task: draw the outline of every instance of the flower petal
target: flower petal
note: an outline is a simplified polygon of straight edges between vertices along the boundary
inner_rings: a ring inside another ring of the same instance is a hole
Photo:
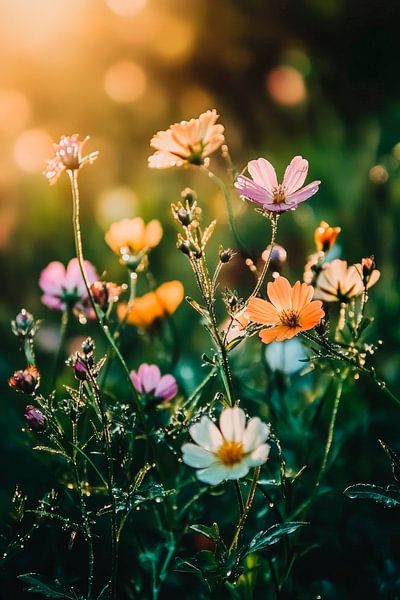
[[[43,292],[47,295],[58,295],[61,291],[65,278],[65,267],[61,262],[57,261],[53,261],[48,264],[46,268],[42,270],[39,281],[39,285]]]
[[[262,422],[259,417],[254,417],[249,420],[243,438],[243,448],[246,454],[257,449],[260,445],[265,443],[270,433],[270,426]]]
[[[283,310],[287,310],[292,308],[292,289],[290,284],[288,280],[284,277],[279,277],[273,282],[269,282],[267,286],[267,291],[269,299],[279,312]]]
[[[310,302],[313,296],[314,290],[312,286],[302,282],[298,281],[294,284],[292,291],[292,307],[295,312],[299,313],[304,306]]]
[[[170,374],[162,376],[154,392],[154,396],[161,398],[166,401],[170,400],[175,397],[178,391],[177,383],[175,378]]]
[[[308,161],[300,156],[295,156],[292,160],[286,169],[283,180],[283,184],[286,189],[287,196],[295,192],[303,185],[308,173]]]
[[[264,158],[259,158],[249,162],[247,167],[250,174],[255,183],[263,188],[270,193],[272,198],[273,189],[277,187],[278,184],[275,170],[273,166],[269,161]]]
[[[139,374],[141,381],[144,393],[154,393],[154,392],[160,381],[161,375],[159,367],[156,365],[151,365],[143,364],[139,369]]]
[[[269,302],[259,298],[252,297],[249,301],[247,306],[246,313],[250,320],[257,323],[268,325],[274,325],[280,321],[278,312],[274,305]]]
[[[261,205],[265,205],[272,201],[272,196],[269,192],[249,178],[241,175],[237,179],[235,183],[235,187],[239,192],[241,197],[244,197]]]
[[[299,204],[311,197],[317,193],[319,189],[320,181],[314,181],[298,191],[291,194],[287,196],[287,203],[292,205],[292,208],[294,208]]]
[[[218,461],[217,457],[203,448],[195,444],[191,443],[187,443],[182,446],[183,457],[183,461],[188,465],[195,468],[204,468],[208,467]]]
[[[216,463],[206,468],[198,470],[196,474],[198,479],[203,482],[213,485],[217,485],[226,479],[227,477],[228,468],[222,463]]]
[[[244,411],[236,406],[232,408],[227,408],[222,411],[219,423],[221,432],[226,440],[232,442],[239,442],[242,440],[244,432],[246,419]]]
[[[253,467],[260,466],[266,462],[268,458],[270,450],[270,444],[262,444],[256,448],[250,455],[245,458],[246,462],[249,467]]]
[[[194,424],[189,428],[189,432],[193,440],[202,447],[212,452],[216,451],[223,443],[223,438],[219,430],[209,417],[203,416],[200,421]]]
[[[235,480],[243,477],[246,476],[249,471],[249,465],[248,465],[246,460],[243,460],[243,461],[230,467],[227,467],[227,471],[226,478],[228,480]]]

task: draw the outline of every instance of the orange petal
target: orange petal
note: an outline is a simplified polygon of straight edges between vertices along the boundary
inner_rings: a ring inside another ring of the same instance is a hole
[[[269,299],[279,312],[290,309],[292,306],[291,297],[291,293],[292,289],[289,282],[285,277],[279,277],[273,282],[268,283],[267,287],[267,291]]]
[[[144,238],[144,246],[149,248],[153,248],[158,245],[161,239],[163,234],[163,230],[161,224],[158,220],[155,219],[150,221],[147,225],[145,229]]]
[[[259,336],[261,338],[262,342],[266,344],[270,343],[274,341],[281,341],[288,338],[291,330],[287,326],[279,325],[268,329],[264,329],[260,331]]]
[[[155,292],[157,298],[161,306],[166,313],[171,314],[175,311],[184,298],[184,288],[181,282],[176,280],[162,284]]]
[[[324,311],[322,308],[322,302],[318,300],[314,300],[309,304],[304,307],[301,311],[299,315],[299,319],[301,326],[301,330],[307,330],[312,328],[320,322],[325,315]]]
[[[314,291],[313,287],[304,283],[297,281],[294,285],[292,292],[292,307],[296,312],[300,312],[304,306],[310,302],[312,298]]]
[[[279,322],[279,315],[275,307],[271,303],[259,298],[253,298],[250,298],[246,312],[251,321],[262,324],[273,325]]]

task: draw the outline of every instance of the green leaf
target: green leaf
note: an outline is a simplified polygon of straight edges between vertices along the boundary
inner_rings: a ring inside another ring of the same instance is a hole
[[[111,598],[111,588],[110,583],[107,583],[103,588],[97,598],[97,600],[110,600]]]
[[[400,457],[391,447],[381,440],[379,440],[382,447],[391,461],[392,472],[395,480],[400,482]]]
[[[220,539],[220,534],[219,529],[217,523],[215,523],[210,527],[200,524],[190,525],[190,529],[203,535],[208,538],[213,542],[218,543]]]
[[[194,574],[201,577],[201,572],[199,568],[195,565],[187,560],[185,560],[179,557],[177,557],[175,561],[175,566],[174,570],[178,572],[184,572]]]
[[[51,454],[57,454],[62,456],[68,461],[70,461],[70,457],[64,452],[58,449],[50,447],[44,446],[36,446],[32,449],[35,450],[40,451],[47,452]]]
[[[204,319],[209,320],[209,316],[206,308],[201,305],[195,300],[192,298],[188,296],[186,296],[186,300],[194,310],[200,314]]]
[[[384,488],[376,485],[360,483],[347,487],[343,493],[352,499],[367,499],[384,504],[387,508],[392,508],[400,505],[400,490]]]
[[[32,573],[21,575],[17,578],[29,585],[29,587],[24,591],[41,594],[44,598],[54,598],[72,600],[84,600],[83,596],[79,595],[71,588],[64,587],[57,579],[52,581],[38,574]]]
[[[301,527],[308,524],[307,522],[291,522],[283,524],[278,524],[274,525],[267,530],[259,532],[251,541],[245,550],[244,557],[251,553],[263,550],[279,542],[282,538],[295,532]]]

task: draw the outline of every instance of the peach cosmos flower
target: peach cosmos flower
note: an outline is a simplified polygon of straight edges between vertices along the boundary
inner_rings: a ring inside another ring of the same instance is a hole
[[[259,334],[262,341],[267,344],[273,341],[281,341],[292,338],[299,332],[310,330],[319,323],[325,314],[322,308],[322,302],[318,300],[312,301],[314,291],[313,287],[298,281],[292,287],[287,279],[279,276],[274,282],[267,283],[267,291],[270,302],[259,298],[251,297],[248,303],[247,313],[251,321],[271,327],[261,330]]]
[[[260,158],[249,162],[247,167],[252,179],[242,175],[239,175],[235,183],[235,187],[239,192],[241,197],[249,200],[261,206],[264,210],[279,213],[296,209],[298,205],[317,193],[321,182],[317,180],[302,188],[308,172],[308,161],[301,156],[295,156],[286,169],[282,183],[278,184],[276,172],[274,168],[270,162],[264,158]]]
[[[314,236],[315,245],[318,252],[328,252],[332,247],[335,243],[338,235],[341,231],[341,227],[331,227],[326,221],[321,221],[320,225],[315,229]]]
[[[114,252],[119,256],[127,254],[136,255],[142,252],[146,252],[159,244],[163,234],[162,226],[158,220],[151,220],[147,225],[141,217],[137,217],[132,219],[123,219],[111,224],[108,230],[105,234],[105,241]]]
[[[77,170],[86,164],[92,164],[97,158],[99,153],[96,151],[83,156],[82,153],[84,144],[91,138],[87,135],[83,140],[79,141],[79,134],[74,134],[70,136],[62,136],[58,144],[53,144],[55,151],[55,156],[46,161],[47,167],[43,173],[51,185],[56,182],[64,170],[71,171]]]
[[[161,319],[175,312],[175,311],[182,301],[184,296],[184,288],[180,281],[174,280],[161,285],[153,291],[135,299],[133,304],[126,318],[127,323],[143,328],[150,327],[157,319]],[[126,305],[119,305],[118,310],[118,315],[120,319],[125,318],[126,310]]]
[[[353,298],[361,295],[365,290],[370,288],[377,282],[380,277],[380,271],[376,269],[372,270],[369,276],[366,284],[364,284],[363,269],[361,264],[359,263],[348,266],[347,261],[336,259],[324,266],[318,277],[314,297],[326,302],[341,302],[347,303]]]
[[[149,167],[163,169],[187,164],[202,165],[205,159],[223,144],[224,140],[224,128],[222,124],[215,124],[219,117],[215,109],[213,109],[201,114],[198,118],[192,118],[191,120],[173,124],[165,131],[160,131],[152,137],[150,145],[157,151],[147,159]]]

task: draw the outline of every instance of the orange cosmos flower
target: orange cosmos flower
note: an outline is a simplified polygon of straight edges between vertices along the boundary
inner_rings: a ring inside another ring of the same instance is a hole
[[[192,118],[191,120],[173,124],[165,131],[160,131],[152,137],[150,144],[156,151],[148,160],[149,167],[163,169],[187,164],[202,165],[205,159],[224,143],[224,128],[222,124],[215,124],[219,117],[215,109],[213,109],[201,114],[198,118]]]
[[[131,254],[135,255],[143,251],[147,251],[157,246],[162,238],[163,232],[161,224],[158,220],[152,220],[146,225],[141,217],[137,217],[132,219],[125,219],[112,223],[105,235],[105,241],[115,253],[119,256],[123,254]]]
[[[259,334],[262,341],[267,344],[273,341],[281,341],[294,337],[297,333],[311,329],[320,322],[324,314],[321,301],[312,301],[314,291],[313,287],[297,281],[292,288],[287,278],[279,277],[273,282],[268,283],[267,290],[270,302],[254,297],[250,298],[248,305],[247,314],[252,321],[265,325],[272,326],[267,329],[262,329]]]
[[[326,222],[322,220],[320,224],[315,230],[314,235],[314,239],[316,246],[317,252],[328,252],[332,247],[335,243],[336,239],[338,235],[341,231],[341,227],[332,227]]]
[[[136,298],[126,318],[127,323],[143,328],[151,326],[155,321],[173,313],[182,301],[184,296],[184,288],[180,281],[174,280],[163,284],[156,289],[140,297]],[[127,308],[125,304],[118,307],[118,315],[120,319],[125,318]]]

